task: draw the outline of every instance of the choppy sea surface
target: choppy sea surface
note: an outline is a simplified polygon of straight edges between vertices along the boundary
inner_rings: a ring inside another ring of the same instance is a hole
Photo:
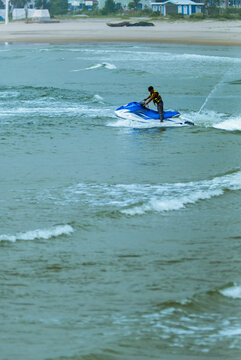
[[[241,48],[150,44],[93,44],[50,45],[0,44],[0,51],[0,263],[0,360],[68,360],[241,359],[241,52]],[[194,127],[162,129],[155,124],[142,124],[115,118],[114,109],[130,101],[140,101],[148,95],[147,88],[150,84],[160,91],[166,108],[180,111],[182,117],[195,123]]]

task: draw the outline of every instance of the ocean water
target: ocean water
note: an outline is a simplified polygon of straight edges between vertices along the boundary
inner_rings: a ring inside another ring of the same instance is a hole
[[[126,360],[241,359],[241,115],[241,49],[237,47],[220,47],[149,44],[59,44],[0,44],[0,157],[1,173],[0,220],[0,360]],[[179,110],[182,117],[195,123],[194,127],[163,129],[152,123],[147,125],[115,118],[114,109],[130,101],[140,101],[148,95],[147,88],[151,84],[162,94],[165,109]]]

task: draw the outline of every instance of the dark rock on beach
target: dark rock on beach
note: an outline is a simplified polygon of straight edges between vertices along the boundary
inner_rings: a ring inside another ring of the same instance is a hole
[[[122,21],[124,22],[114,23],[107,23],[108,26],[113,27],[121,27],[128,26],[126,27],[135,26],[154,26],[154,24],[149,22],[140,21],[140,22],[133,23],[126,21]]]

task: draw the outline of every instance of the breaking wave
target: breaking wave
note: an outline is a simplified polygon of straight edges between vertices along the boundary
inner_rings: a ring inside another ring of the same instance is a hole
[[[110,58],[110,56],[112,60],[118,60],[139,61],[141,57],[142,61],[149,61],[150,57],[154,60],[171,61],[179,62],[192,61],[198,63],[207,63],[240,64],[241,62],[239,57],[222,56],[199,54],[190,52],[182,53],[163,51],[148,48],[146,51],[144,47],[135,48],[134,52],[132,47],[129,49],[120,47],[113,49],[108,49],[104,46],[101,48],[97,48],[96,50],[85,48],[78,49],[81,54],[82,52],[85,58],[88,53],[92,56],[94,54],[98,57],[102,56],[103,57]]]
[[[232,63],[237,64],[241,63],[241,59],[237,57],[219,56],[209,55],[195,54],[189,53],[191,54],[186,53],[184,54],[180,54],[171,56],[174,58],[175,57],[178,59],[188,60],[201,61],[201,62],[205,61],[209,62],[228,63]]]
[[[227,287],[221,290],[220,291],[221,294],[226,297],[236,299],[241,299],[241,286],[236,284],[233,285],[228,287]]]
[[[241,170],[236,172],[209,180],[194,182],[156,185],[146,184],[118,184],[114,185],[104,184],[89,184],[81,183],[67,188],[60,194],[56,194],[52,191],[46,195],[49,199],[59,204],[64,205],[71,203],[81,202],[95,208],[103,208],[109,212],[116,211],[129,216],[142,215],[152,212],[168,212],[182,209],[189,205],[198,203],[200,201],[223,195],[226,190],[233,191],[241,189]]]
[[[73,72],[77,72],[87,70],[92,70],[100,68],[104,68],[109,70],[113,70],[117,68],[114,64],[109,63],[105,62],[101,63],[99,63],[86,68],[81,69],[71,70]]]
[[[5,100],[11,98],[15,98],[19,97],[20,93],[17,91],[1,91],[0,89],[0,99],[4,99]]]
[[[95,96],[94,94],[93,101],[99,103],[104,104],[104,100],[103,97],[99,96],[101,95],[96,94]]]
[[[229,131],[241,131],[241,117],[236,117],[238,118],[233,118],[226,120],[214,125],[213,127],[215,128],[224,130]]]
[[[22,233],[18,233],[14,235],[12,235],[4,234],[0,235],[0,241],[4,241],[15,242],[18,240],[32,240],[41,239],[48,240],[48,239],[57,237],[63,235],[67,235],[71,234],[74,230],[70,225],[64,225],[60,226],[57,226],[52,228],[46,229],[38,229],[29,231]]]

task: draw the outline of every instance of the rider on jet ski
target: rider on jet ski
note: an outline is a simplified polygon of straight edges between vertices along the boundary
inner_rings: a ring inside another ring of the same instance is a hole
[[[160,121],[163,122],[164,115],[163,112],[163,103],[161,95],[151,86],[150,87],[149,85],[148,90],[150,93],[150,95],[145,99],[144,100],[145,102],[143,106],[144,106],[148,105],[152,100],[153,102],[157,107],[158,112],[160,117]]]

